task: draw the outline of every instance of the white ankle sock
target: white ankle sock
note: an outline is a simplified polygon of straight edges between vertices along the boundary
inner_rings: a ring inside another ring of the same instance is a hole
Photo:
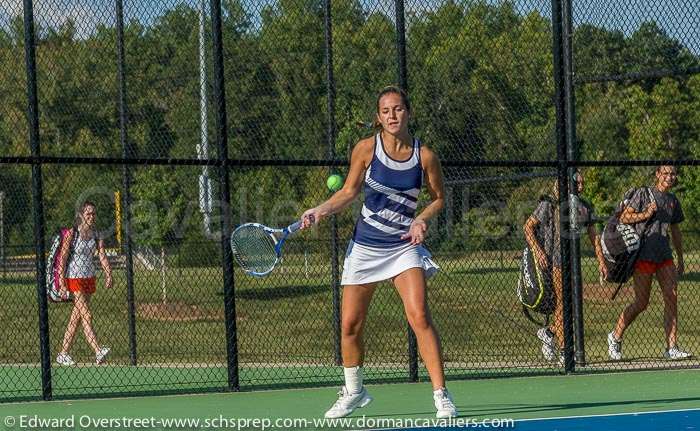
[[[443,391],[446,391],[446,389],[445,387],[434,390],[433,393],[435,395],[441,395]]]
[[[348,392],[352,394],[358,393],[362,391],[363,383],[363,375],[362,370],[360,366],[356,366],[354,367],[344,367],[345,385]]]

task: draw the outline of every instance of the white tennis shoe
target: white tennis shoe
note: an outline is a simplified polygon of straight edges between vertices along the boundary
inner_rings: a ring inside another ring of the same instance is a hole
[[[608,353],[611,360],[617,361],[622,359],[622,341],[615,338],[614,332],[609,333],[607,338],[608,342]]]
[[[75,361],[71,358],[71,356],[66,353],[59,353],[56,358],[56,362],[60,365],[65,366],[70,366],[75,365]]]
[[[680,360],[689,358],[693,355],[688,352],[682,350],[675,345],[664,352],[664,358],[672,360]]]
[[[541,348],[544,358],[548,361],[554,361],[556,358],[556,351],[554,345],[554,337],[551,331],[548,328],[544,327],[537,330],[537,336],[542,342],[542,348]]]
[[[433,395],[434,403],[437,410],[436,414],[436,418],[441,419],[456,417],[458,413],[451,396],[447,390],[448,389],[441,389],[434,392]]]
[[[368,393],[364,387],[362,389],[359,393],[353,393],[355,394],[348,393],[347,389],[344,385],[338,393],[339,398],[325,414],[324,417],[332,419],[344,417],[349,415],[357,408],[361,408],[367,406],[373,399]]]
[[[109,353],[110,352],[110,348],[106,347],[101,347],[99,351],[96,354],[96,364],[98,365],[104,362],[104,361],[106,357]]]

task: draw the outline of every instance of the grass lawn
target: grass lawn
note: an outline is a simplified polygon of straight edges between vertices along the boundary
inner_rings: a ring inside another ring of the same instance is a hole
[[[220,268],[167,268],[164,274],[159,270],[149,271],[137,266],[135,276],[137,358],[139,367],[131,367],[125,280],[123,271],[115,271],[115,288],[104,290],[101,279],[91,305],[99,342],[112,348],[109,360],[112,380],[97,378],[107,371],[79,372],[54,368],[54,391],[68,393],[89,386],[95,391],[113,392],[130,388],[206,387],[216,388],[226,384],[226,338],[223,317],[222,274]],[[335,366],[333,300],[328,256],[293,254],[268,278],[256,279],[235,271],[235,301],[241,386],[307,383],[339,383],[341,374]],[[473,254],[465,257],[435,256],[443,270],[429,282],[429,299],[434,321],[441,335],[448,376],[490,376],[506,374],[562,372],[558,365],[544,362],[535,333],[537,327],[523,317],[515,292],[518,274],[516,252]],[[696,360],[672,364],[660,359],[664,348],[663,307],[659,290],[655,284],[649,309],[641,315],[625,336],[624,354],[627,361],[608,364],[606,337],[625,303],[632,299],[630,290],[624,289],[614,303],[607,299],[614,286],[599,286],[594,259],[583,258],[585,347],[588,370],[696,366]],[[37,391],[39,354],[37,296],[33,274],[7,274],[0,281],[0,322],[6,330],[0,341],[0,363],[14,365],[6,368],[1,379],[14,381],[0,396]],[[372,303],[366,330],[366,372],[368,380],[406,379],[407,373],[407,329],[399,297],[389,284],[379,286]],[[679,285],[679,340],[683,347],[700,354],[700,307],[692,292],[700,276],[693,267],[696,255],[687,255],[688,272]],[[49,304],[51,356],[58,352],[71,308],[71,304]],[[71,353],[78,363],[87,364],[95,360],[80,332]],[[150,307],[163,302],[164,286],[167,306],[156,313]]]

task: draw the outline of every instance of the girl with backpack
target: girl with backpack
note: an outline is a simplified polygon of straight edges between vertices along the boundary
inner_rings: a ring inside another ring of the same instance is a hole
[[[76,364],[68,353],[73,343],[78,326],[82,325],[84,334],[90,346],[95,352],[95,364],[101,364],[109,353],[110,349],[98,344],[92,322],[92,314],[89,307],[90,299],[96,288],[96,279],[93,258],[97,253],[105,276],[105,287],[109,289],[112,285],[111,268],[105,252],[103,241],[97,234],[95,227],[96,207],[92,202],[84,202],[76,215],[76,223],[61,247],[59,261],[59,279],[61,296],[67,297],[69,290],[73,296],[73,307],[63,341],[62,348],[55,361],[60,365],[70,366]]]
[[[684,264],[682,240],[679,224],[685,219],[680,202],[670,190],[675,185],[678,173],[675,167],[664,165],[657,168],[655,174],[655,186],[650,188],[653,199],[647,197],[649,189],[645,187],[637,189],[628,201],[623,202],[624,206],[620,216],[620,223],[634,225],[644,222],[645,235],[635,263],[633,276],[635,297],[633,302],[626,307],[620,315],[613,331],[608,334],[608,353],[611,360],[622,360],[622,338],[625,331],[648,305],[653,277],[656,276],[662,291],[664,303],[664,323],[667,346],[663,356],[668,359],[677,360],[689,358],[691,354],[677,347],[677,291],[678,277],[684,274]],[[671,243],[676,252],[677,264],[674,265]]]
[[[551,276],[554,300],[554,321],[547,327],[540,328],[537,332],[537,336],[542,342],[542,352],[546,360],[551,361],[557,359],[556,351],[559,350],[559,362],[563,365],[563,349],[564,345],[562,269],[560,250],[560,221],[558,203],[558,182],[555,181],[552,189],[554,197],[543,197],[534,212],[527,220],[523,228],[526,240],[533,253],[538,266],[543,272],[549,272]],[[593,222],[593,207],[586,201],[578,197],[576,208],[577,225],[584,227],[594,248],[600,273],[605,277],[607,270],[600,244],[600,240]],[[584,188],[583,176],[577,170],[574,174],[578,194],[582,193]]]

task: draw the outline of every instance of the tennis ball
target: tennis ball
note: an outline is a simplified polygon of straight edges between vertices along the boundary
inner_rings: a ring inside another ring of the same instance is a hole
[[[328,188],[330,191],[335,192],[341,189],[343,185],[343,177],[337,174],[336,174],[329,176],[326,183]]]

